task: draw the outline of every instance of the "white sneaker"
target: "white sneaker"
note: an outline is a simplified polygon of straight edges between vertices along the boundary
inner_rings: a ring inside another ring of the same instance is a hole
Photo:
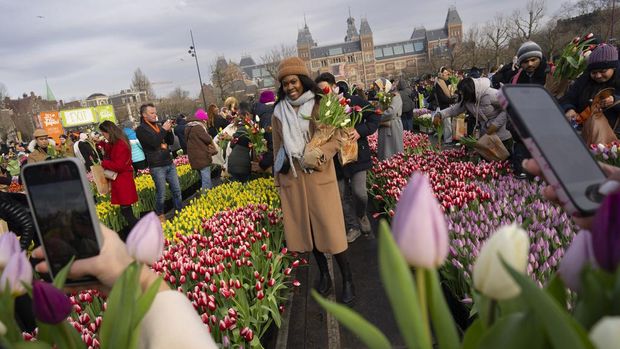
[[[360,220],[360,227],[361,231],[365,234],[367,234],[371,233],[372,229],[371,225],[367,216],[368,215],[364,215]]]
[[[350,228],[347,233],[347,242],[350,243],[354,242],[355,240],[361,236],[361,232],[359,229],[355,228]]]

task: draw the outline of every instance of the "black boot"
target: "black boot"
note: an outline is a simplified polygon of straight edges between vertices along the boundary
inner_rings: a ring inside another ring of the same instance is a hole
[[[352,306],[355,302],[356,298],[354,286],[352,280],[352,275],[346,254],[346,251],[345,251],[335,255],[334,256],[337,262],[341,271],[343,282],[342,296],[341,301],[348,306]]]
[[[332,280],[329,271],[326,257],[323,253],[315,249],[313,251],[320,272],[320,276],[318,284],[316,288],[319,293],[323,296],[327,296],[328,295],[332,285]]]

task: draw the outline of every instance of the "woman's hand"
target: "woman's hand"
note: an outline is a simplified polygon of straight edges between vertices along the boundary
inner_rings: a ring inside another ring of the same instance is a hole
[[[307,149],[304,151],[303,160],[304,167],[311,169],[315,169],[319,168],[322,163],[325,162],[325,157],[323,153],[320,148],[316,147],[311,149]]]

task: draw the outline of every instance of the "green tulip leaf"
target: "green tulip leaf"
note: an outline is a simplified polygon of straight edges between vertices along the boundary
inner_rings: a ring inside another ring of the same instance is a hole
[[[482,339],[486,332],[481,320],[478,318],[469,326],[463,338],[462,349],[477,349]]]
[[[445,300],[442,289],[440,285],[439,279],[436,269],[425,270],[427,281],[427,295],[429,298],[429,311],[432,321],[433,327],[436,333],[441,335],[436,336],[440,349],[457,349],[459,346],[459,336],[451,313]]]
[[[107,302],[107,308],[104,315],[100,332],[100,337],[101,349],[126,348],[131,340],[133,328],[131,328],[136,296],[139,288],[138,282],[139,272],[138,264],[134,262],[125,269],[121,276],[115,283],[109,295]]]
[[[611,274],[599,269],[594,269],[587,267],[582,271],[581,278],[581,289],[579,295],[579,301],[575,308],[574,317],[584,328],[589,329],[602,317],[606,315],[611,315],[610,310],[612,307],[611,291],[614,286],[614,281]]]
[[[425,329],[421,312],[427,309],[421,310],[415,284],[410,269],[398,248],[392,236],[388,224],[385,220],[381,220],[379,228],[378,243],[378,254],[381,279],[383,283],[398,325],[400,332],[404,339],[408,347],[413,349],[420,348],[424,349],[431,348],[431,340]]]
[[[357,313],[345,306],[328,300],[318,294],[315,290],[311,290],[312,297],[328,312],[334,316],[339,322],[352,332],[370,349],[386,349],[391,348],[390,342],[380,330]]]
[[[565,308],[567,303],[567,294],[566,287],[564,283],[557,273],[555,274],[547,285],[545,289],[548,295],[556,301],[560,307]]]
[[[137,328],[141,322],[146,313],[150,308],[159,290],[162,279],[161,277],[158,277],[139,298],[136,303],[136,306],[132,322],[133,328]]]
[[[570,348],[581,349],[594,349],[594,345],[590,342],[584,329],[577,326],[575,321],[548,295],[524,275],[515,270],[501,258],[501,262],[513,279],[521,287],[521,295],[530,305],[536,316],[543,325],[547,333],[553,348],[560,349],[566,349]]]
[[[488,330],[481,340],[478,346],[479,349],[494,349],[498,348],[507,349],[519,349],[523,348],[534,349],[544,349],[549,347],[545,339],[544,332],[540,330],[541,326],[536,319],[533,313],[514,313],[510,315],[502,317]]]
[[[571,56],[567,56],[566,58],[568,62],[573,68],[577,69],[579,67],[579,63],[572,57]]]
[[[31,342],[21,342],[13,344],[12,344],[10,348],[17,349],[51,349],[52,347],[51,345],[43,342],[37,341],[33,341]]]
[[[62,290],[65,284],[67,276],[72,265],[75,259],[74,255],[70,260],[55,276],[53,282],[53,284],[57,289]]]

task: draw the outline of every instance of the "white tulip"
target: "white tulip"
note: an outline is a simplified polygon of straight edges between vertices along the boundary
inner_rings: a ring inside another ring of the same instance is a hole
[[[529,239],[525,231],[515,224],[502,227],[493,234],[484,244],[474,265],[473,272],[474,287],[485,295],[493,299],[500,300],[510,299],[518,295],[521,291],[519,286],[512,278],[501,262],[500,255],[506,263],[519,272],[525,273],[528,261],[529,243]]]
[[[620,343],[620,317],[613,317],[607,316],[600,319],[592,328],[589,335],[590,339],[597,349],[613,349],[618,348],[618,344]]]

